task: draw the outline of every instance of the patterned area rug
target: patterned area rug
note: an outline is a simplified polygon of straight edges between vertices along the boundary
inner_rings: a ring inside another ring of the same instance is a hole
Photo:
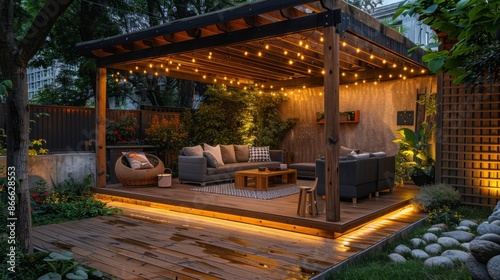
[[[262,199],[267,200],[295,194],[299,192],[299,187],[297,186],[284,187],[284,188],[271,189],[267,191],[260,191],[248,189],[242,189],[234,187],[234,183],[225,183],[225,184],[206,186],[204,187],[191,189],[192,191],[205,192],[219,194],[251,198]]]

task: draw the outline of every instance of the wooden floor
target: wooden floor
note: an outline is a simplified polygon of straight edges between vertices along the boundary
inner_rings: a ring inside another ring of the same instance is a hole
[[[47,250],[62,252],[67,250],[73,252],[76,259],[87,265],[98,269],[119,279],[293,279],[324,279],[325,272],[334,266],[353,258],[394,236],[417,221],[422,219],[424,215],[415,213],[408,207],[404,208],[374,220],[358,229],[335,239],[240,223],[145,206],[119,202],[110,202],[109,205],[125,209],[123,214],[37,227],[33,229],[34,244],[38,247]],[[357,209],[364,208],[367,202],[343,211],[347,216]],[[214,198],[199,199],[198,203],[202,204]],[[279,202],[275,210],[282,213]],[[174,192],[170,189],[162,192]]]
[[[340,207],[341,211],[340,216],[341,220],[337,222],[327,222],[324,212],[324,200],[320,200],[320,211],[324,213],[314,217],[309,215],[302,217],[297,215],[298,194],[270,200],[265,200],[189,191],[200,186],[181,184],[173,178],[171,188],[148,187],[144,188],[132,188],[119,185],[110,185],[105,188],[94,189],[98,197],[105,200],[131,203],[174,211],[224,219],[262,226],[325,237],[336,238],[365,224],[379,217],[408,205],[408,202],[414,195],[418,188],[412,185],[395,188],[393,192],[381,192],[379,197],[366,198],[358,199],[358,203],[354,204],[349,200],[342,200]],[[299,180],[298,185],[310,185],[313,181]]]

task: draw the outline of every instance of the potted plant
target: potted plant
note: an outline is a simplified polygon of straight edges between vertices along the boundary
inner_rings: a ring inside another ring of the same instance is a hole
[[[430,139],[435,128],[435,125],[429,125],[424,122],[420,125],[420,128],[417,132],[407,128],[401,128],[397,130],[404,138],[396,139],[393,141],[400,144],[400,148],[406,160],[406,166],[408,174],[416,185],[420,186],[428,184],[434,183],[434,162],[432,150],[432,144],[430,143]]]
[[[320,121],[324,120],[324,112],[316,112],[316,122],[320,122]]]

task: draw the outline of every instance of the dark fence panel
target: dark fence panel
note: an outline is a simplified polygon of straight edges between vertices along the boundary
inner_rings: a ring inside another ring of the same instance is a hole
[[[95,110],[92,108],[86,108],[66,106],[30,105],[30,117],[34,122],[30,123],[31,130],[30,135],[30,139],[44,139],[48,142],[44,145],[51,153],[58,152],[82,151],[86,150],[86,143],[90,140],[95,139]],[[137,119],[140,127],[137,133],[137,139],[144,139],[144,131],[149,125],[154,115],[158,115],[160,119],[180,118],[182,113],[182,108],[165,108],[149,106],[143,110],[116,110],[108,109],[106,113],[107,120],[119,121],[122,117],[129,116]],[[6,107],[4,103],[0,107],[0,128],[6,129]],[[35,117],[41,113],[50,115],[48,116]]]

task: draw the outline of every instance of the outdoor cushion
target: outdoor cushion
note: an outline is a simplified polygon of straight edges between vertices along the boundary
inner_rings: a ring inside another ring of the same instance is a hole
[[[203,154],[207,159],[207,165],[210,167],[217,168],[219,167],[219,163],[215,156],[210,152],[204,151]]]
[[[342,146],[340,148],[339,155],[342,156],[347,156],[353,152],[355,153],[359,153],[359,150],[355,149]]]
[[[384,152],[376,152],[374,153],[370,153],[370,157],[385,157],[386,155],[386,153]]]
[[[182,148],[182,151],[184,155],[189,156],[203,156],[203,149],[200,144],[196,146],[190,147],[186,147]]]
[[[229,163],[235,163],[237,162],[235,152],[234,146],[232,145],[220,145],[221,153],[224,164]]]
[[[263,147],[249,147],[249,162],[270,162],[271,160],[269,152],[269,146],[265,146]]]
[[[249,146],[247,145],[234,145],[235,155],[237,163],[238,162],[248,162],[249,160]]]
[[[135,170],[140,169],[150,169],[154,167],[149,161],[146,156],[144,152],[123,152],[122,154],[126,157],[130,166],[130,168]]]
[[[204,146],[204,152],[208,152],[210,153],[216,158],[219,165],[224,165],[224,163],[222,157],[220,145],[216,145],[215,147],[205,143]]]

